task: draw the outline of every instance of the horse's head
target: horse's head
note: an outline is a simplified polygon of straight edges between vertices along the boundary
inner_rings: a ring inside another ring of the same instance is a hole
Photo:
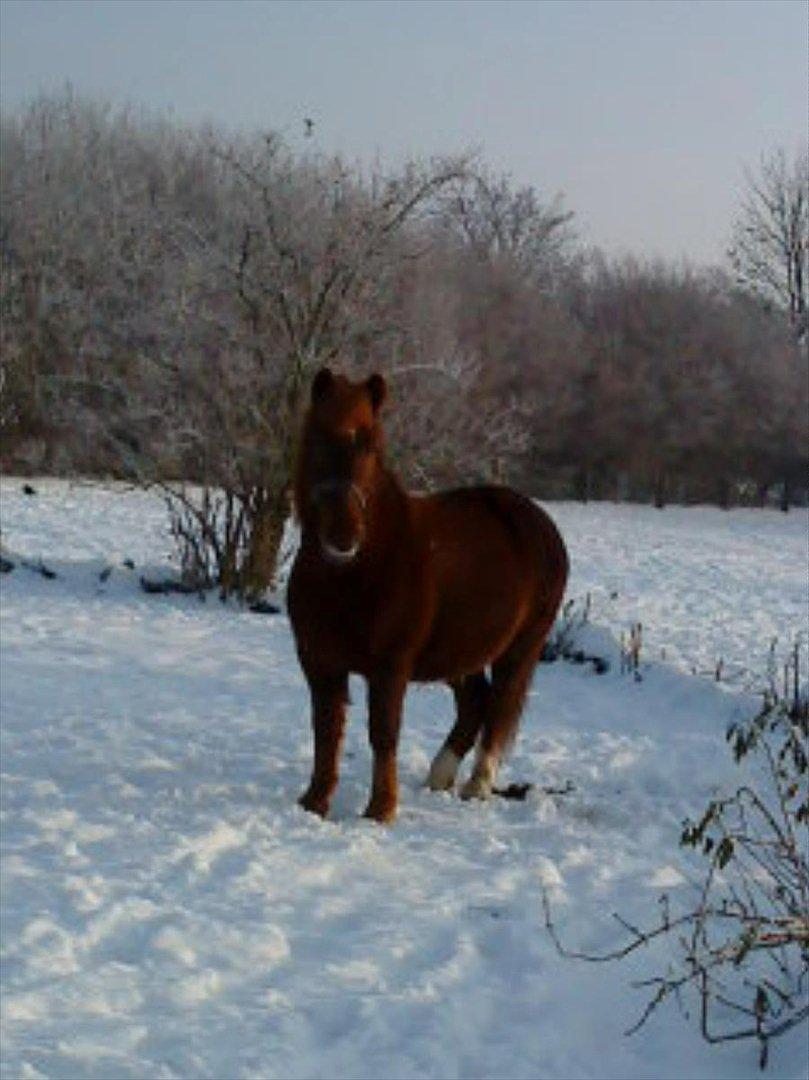
[[[310,406],[305,423],[296,486],[297,507],[304,529],[316,538],[325,557],[335,564],[348,564],[358,555],[366,539],[369,504],[381,464],[382,436],[379,413],[387,392],[385,381],[379,373],[358,384],[323,367],[316,375],[312,385]]]

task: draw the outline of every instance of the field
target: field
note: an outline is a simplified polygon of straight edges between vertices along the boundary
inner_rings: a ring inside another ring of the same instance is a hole
[[[677,847],[681,823],[736,778],[723,736],[728,723],[753,711],[773,638],[782,653],[807,623],[807,513],[564,504],[549,506],[572,551],[571,599],[591,598],[587,644],[611,661],[606,675],[565,661],[539,666],[519,738],[501,778],[535,784],[526,800],[471,804],[421,787],[431,758],[450,725],[450,696],[441,688],[414,688],[408,696],[400,757],[402,800],[399,821],[388,829],[358,819],[370,780],[362,685],[355,683],[342,780],[330,821],[322,822],[295,806],[311,764],[307,698],[285,616],[260,616],[208,599],[146,596],[137,585],[140,573],[158,573],[172,558],[165,516],[158,498],[120,488],[34,480],[35,495],[23,495],[21,480],[4,479],[1,487],[3,548],[17,567],[0,582],[2,745],[2,1075],[6,1077],[415,1078],[746,1077],[759,1076],[755,1048],[740,1042],[710,1048],[674,1001],[660,1007],[634,1037],[624,1037],[649,997],[630,985],[665,968],[673,942],[661,941],[618,965],[575,962],[559,957],[544,927],[541,892],[547,890],[560,936],[572,947],[599,952],[623,940],[614,912],[637,924],[654,923],[663,891],[674,908],[687,905],[699,881],[700,861]],[[796,1030],[772,1046],[769,1076],[806,1076],[805,1031]],[[617,638],[637,621],[643,625],[641,681],[620,672]]]

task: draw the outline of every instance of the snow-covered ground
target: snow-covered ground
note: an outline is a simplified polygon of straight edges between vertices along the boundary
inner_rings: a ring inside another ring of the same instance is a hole
[[[550,506],[572,553],[571,597],[591,592],[593,619],[618,633],[638,619],[644,626],[644,680],[562,663],[539,667],[517,744],[502,779],[536,783],[526,801],[471,804],[421,788],[432,755],[450,725],[450,697],[442,688],[413,688],[408,696],[400,757],[402,800],[399,821],[387,829],[359,819],[370,775],[361,685],[356,683],[341,784],[329,822],[321,822],[295,806],[311,766],[307,700],[286,621],[191,598],[146,596],[136,585],[142,568],[168,562],[171,551],[163,508],[154,496],[98,486],[35,480],[37,496],[23,496],[19,480],[1,484],[3,541],[8,551],[57,571],[52,581],[20,566],[0,580],[0,703],[2,707],[2,1075],[8,1077],[416,1078],[745,1077],[758,1075],[755,1047],[740,1042],[710,1048],[672,1002],[658,1009],[637,1035],[624,1037],[648,998],[630,982],[662,972],[674,943],[663,941],[619,964],[595,965],[561,959],[544,929],[540,889],[548,889],[559,933],[570,946],[598,952],[623,940],[611,912],[637,923],[654,923],[661,891],[683,906],[692,898],[701,862],[677,848],[681,823],[735,776],[723,736],[727,722],[751,711],[754,698],[688,672],[712,670],[720,656],[730,672],[763,674],[771,637],[787,644],[807,623],[807,514],[562,504]],[[772,1044],[770,1076],[807,1075],[804,1030]],[[571,784],[569,795],[542,793]]]

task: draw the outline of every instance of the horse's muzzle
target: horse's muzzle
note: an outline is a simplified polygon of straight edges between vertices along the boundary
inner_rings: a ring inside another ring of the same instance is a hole
[[[359,553],[365,533],[365,517],[366,497],[357,484],[349,481],[333,480],[314,485],[312,492],[313,500],[317,513],[319,542],[324,557],[333,565],[344,565],[351,562]]]
[[[350,548],[344,550],[336,547],[326,541],[321,539],[321,548],[327,560],[337,565],[343,565],[352,561],[356,556],[360,549],[360,543],[356,540]]]

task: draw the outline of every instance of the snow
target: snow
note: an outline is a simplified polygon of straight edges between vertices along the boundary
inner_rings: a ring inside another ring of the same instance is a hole
[[[739,688],[744,677],[763,674],[772,636],[787,644],[806,624],[806,513],[559,504],[548,507],[569,543],[573,567],[569,596],[593,598],[588,647],[611,655],[611,671],[598,677],[589,665],[542,664],[535,679],[517,745],[500,779],[535,783],[525,802],[468,803],[422,788],[430,760],[450,726],[450,695],[440,687],[413,688],[408,695],[400,756],[402,803],[398,823],[387,829],[359,818],[371,778],[361,683],[355,682],[341,783],[329,821],[321,821],[295,806],[311,767],[308,704],[287,621],[189,597],[146,596],[137,575],[171,560],[164,508],[154,495],[113,487],[33,480],[38,495],[23,496],[19,480],[1,483],[3,543],[8,552],[57,571],[52,581],[20,566],[0,580],[0,680],[2,712],[2,1075],[7,1077],[518,1078],[625,1077],[754,1077],[757,1048],[740,1042],[710,1048],[673,1003],[660,1007],[636,1036],[624,1037],[648,999],[630,983],[663,970],[674,944],[661,941],[620,964],[588,964],[560,958],[545,930],[540,891],[546,889],[562,939],[573,948],[600,952],[624,940],[610,913],[653,924],[661,892],[686,905],[699,879],[701,860],[677,847],[680,826],[736,775],[723,739],[726,724],[753,709],[756,699]],[[621,674],[614,635],[639,619],[644,625],[642,682]],[[805,1030],[772,1045],[770,1076],[806,1076]],[[690,671],[712,671],[720,656],[735,679],[721,686]]]
[[[771,641],[778,639],[778,652],[782,656],[797,632],[806,632],[809,609],[809,526],[806,509],[789,512],[737,509],[727,512],[704,506],[655,508],[606,503],[582,504],[554,503],[552,511],[573,552],[569,594],[576,597],[591,591],[594,620],[618,633],[639,620],[644,627],[644,655],[665,660],[683,671],[714,675],[718,661],[723,660],[723,677],[742,687],[754,683],[765,673]]]

